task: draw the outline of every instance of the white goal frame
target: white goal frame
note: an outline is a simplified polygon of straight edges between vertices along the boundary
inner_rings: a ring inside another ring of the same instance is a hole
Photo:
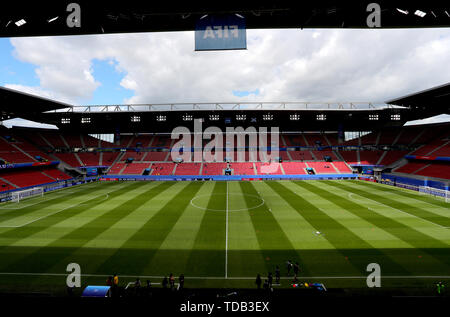
[[[422,193],[430,195],[435,196],[441,197],[445,199],[445,202],[450,202],[450,191],[448,190],[443,189],[439,189],[427,186],[419,186],[419,192]]]
[[[15,202],[19,202],[24,199],[37,196],[41,196],[41,198],[44,194],[44,188],[42,187],[36,187],[28,189],[12,192],[11,195],[11,201]]]

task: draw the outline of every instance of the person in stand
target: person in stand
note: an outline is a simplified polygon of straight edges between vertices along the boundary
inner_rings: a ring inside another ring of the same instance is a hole
[[[113,278],[112,276],[108,276],[107,280],[106,281],[106,285],[112,287],[113,283]]]
[[[256,280],[255,283],[257,286],[258,291],[261,287],[262,281],[260,274],[257,274]]]
[[[290,260],[289,259],[286,263],[287,269],[287,273],[288,277],[290,275],[290,271],[292,267],[292,264]]]
[[[181,274],[179,277],[179,290],[182,290],[184,286],[184,274]]]
[[[162,286],[164,289],[167,288],[168,284],[168,280],[166,275],[163,279],[162,284]]]
[[[293,271],[294,269],[294,275],[295,275],[297,276],[299,272],[299,264],[297,261],[294,265]]]
[[[273,281],[273,277],[272,272],[269,272],[268,275],[268,280],[269,288],[272,288]]]
[[[172,273],[170,273],[169,278],[170,288],[173,290],[175,286],[175,279]]]
[[[277,264],[275,271],[276,284],[280,284],[280,270],[278,265]]]
[[[117,274],[114,274],[113,279],[113,285],[114,287],[118,287],[119,282],[119,278],[118,278]]]

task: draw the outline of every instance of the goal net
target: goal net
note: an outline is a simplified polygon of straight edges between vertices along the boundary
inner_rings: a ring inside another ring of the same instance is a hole
[[[44,192],[43,187],[37,187],[33,188],[19,191],[12,192],[11,195],[11,201],[15,202],[19,202],[23,199],[38,196],[43,196]]]
[[[443,189],[439,189],[427,186],[419,186],[419,192],[422,193],[430,195],[444,198],[446,202],[450,202],[450,191],[448,190]]]

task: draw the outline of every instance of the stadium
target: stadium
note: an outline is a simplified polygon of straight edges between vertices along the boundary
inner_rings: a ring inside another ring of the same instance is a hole
[[[184,275],[186,289],[255,289],[255,278],[259,273],[265,281],[269,273],[274,276],[273,291],[296,288],[339,294],[342,289],[357,293],[417,294],[434,295],[436,282],[450,282],[450,204],[450,122],[409,126],[404,123],[449,113],[450,84],[446,84],[380,103],[362,102],[237,102],[100,105],[77,106],[4,87],[0,87],[1,121],[20,118],[56,126],[57,129],[0,126],[0,294],[41,294],[67,296],[68,264],[75,263],[81,267],[82,285],[72,290],[78,297],[88,285],[105,285],[107,278],[117,274],[124,289],[133,289],[137,278],[158,288],[165,277],[176,276]],[[368,288],[368,266],[373,262],[381,268],[381,288]],[[173,134],[177,127],[183,127],[182,132]],[[294,269],[286,266],[287,260],[293,264]]]

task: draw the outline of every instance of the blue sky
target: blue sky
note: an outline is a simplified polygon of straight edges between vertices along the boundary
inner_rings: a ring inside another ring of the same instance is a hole
[[[10,39],[4,38],[0,38],[0,85],[10,84],[12,83],[21,85],[32,86],[37,86],[40,84],[37,76],[35,72],[35,67],[28,63],[24,63],[15,58],[13,52],[14,48],[11,44]]]
[[[248,30],[248,49],[238,51],[194,52],[194,32],[149,33],[0,39],[0,85],[76,105],[223,102],[290,102],[346,102],[353,101],[378,103],[450,82],[450,29],[362,30],[310,29],[306,30]],[[448,115],[440,118],[450,120]]]

